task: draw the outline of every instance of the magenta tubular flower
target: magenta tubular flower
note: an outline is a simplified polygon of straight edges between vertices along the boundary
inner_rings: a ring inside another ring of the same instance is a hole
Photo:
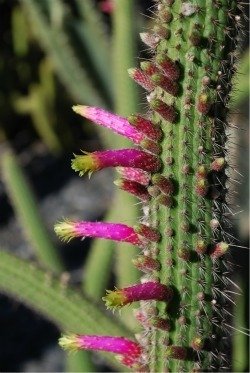
[[[145,243],[143,239],[137,234],[133,228],[126,225],[117,223],[97,222],[80,221],[78,222],[69,221],[65,221],[56,224],[54,229],[57,235],[65,241],[69,241],[73,238],[78,237],[84,238],[85,237],[91,237],[108,239],[116,241],[120,241],[129,243],[138,246],[143,246]]]
[[[137,149],[120,149],[116,150],[97,151],[92,153],[81,155],[75,155],[75,159],[72,160],[72,167],[75,171],[79,171],[81,177],[85,172],[89,172],[90,174],[94,171],[109,167],[115,167],[119,166],[126,167],[133,167],[141,169],[145,171],[154,172],[158,171],[161,165],[159,158],[156,156]]]
[[[107,308],[116,309],[124,306],[133,302],[145,300],[153,300],[164,301],[168,302],[172,299],[173,293],[172,289],[163,284],[156,282],[151,281],[142,284],[138,284],[128,287],[122,289],[118,289],[113,291],[107,291],[107,295],[102,298],[105,302]]]
[[[60,346],[67,350],[75,351],[83,349],[84,350],[92,350],[110,352],[117,354],[120,362],[127,366],[131,367],[136,366],[140,363],[140,359],[142,352],[141,346],[137,343],[133,341],[123,337],[104,336],[94,335],[77,335],[74,334],[70,335],[64,335],[60,338],[59,342]]]
[[[142,185],[146,186],[149,184],[150,180],[151,177],[149,173],[140,169],[127,167],[117,167],[117,169],[116,169],[123,178],[128,180],[136,182]]]
[[[117,115],[109,112],[101,108],[81,105],[73,106],[73,110],[77,113],[86,118],[102,126],[112,130],[112,131],[125,137],[129,139],[135,143],[139,145],[143,141],[145,137],[143,133],[139,131],[133,126],[129,122],[126,118]]]

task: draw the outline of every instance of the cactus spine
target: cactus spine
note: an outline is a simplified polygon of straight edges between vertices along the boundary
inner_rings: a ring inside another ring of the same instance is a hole
[[[226,226],[227,207],[225,198],[226,190],[226,139],[225,129],[231,77],[234,71],[235,50],[237,39],[236,31],[240,24],[236,1],[220,0],[198,1],[158,0],[155,7],[156,24],[152,32],[142,34],[142,40],[152,49],[152,59],[141,63],[141,69],[129,69],[130,76],[147,90],[150,110],[146,119],[136,116],[127,119],[134,128],[135,133],[127,123],[122,135],[134,135],[143,121],[153,124],[150,134],[162,132],[162,136],[138,143],[145,151],[139,154],[141,164],[126,157],[127,167],[136,167],[151,173],[149,184],[142,187],[148,189],[147,202],[143,202],[144,218],[144,228],[140,228],[139,235],[143,236],[142,250],[146,258],[141,257],[133,263],[145,273],[141,282],[148,282],[148,287],[158,281],[173,292],[173,296],[164,300],[160,294],[146,297],[139,285],[134,285],[133,289],[140,288],[135,300],[141,299],[140,308],[136,314],[144,329],[139,339],[143,352],[139,364],[151,372],[212,371],[227,369],[225,355],[225,328],[227,296],[223,289],[227,264],[223,257],[228,249]],[[99,164],[121,166],[114,152],[110,162],[106,162],[107,153],[81,156],[84,164],[91,158],[99,156]],[[116,184],[129,192],[138,192],[138,186],[133,178],[132,184],[121,182]],[[74,161],[75,169],[81,173],[96,170],[81,165],[77,156]],[[114,307],[123,306],[126,302],[117,305],[117,295],[120,291],[114,292]],[[125,154],[133,154],[128,148]],[[156,231],[158,239],[152,239]],[[115,122],[122,119],[112,117]],[[152,140],[159,145],[152,145]],[[148,152],[154,153],[150,158]],[[105,123],[105,115],[101,124]],[[159,169],[157,158],[161,165]]]

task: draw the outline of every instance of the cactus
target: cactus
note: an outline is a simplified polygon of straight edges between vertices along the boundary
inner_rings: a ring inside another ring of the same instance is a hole
[[[153,30],[142,34],[141,39],[152,51],[152,59],[141,62],[140,68],[129,69],[129,76],[149,92],[147,97],[149,108],[147,116],[136,115],[126,118],[107,112],[102,109],[83,106],[73,107],[79,114],[129,139],[141,149],[109,150],[76,156],[72,161],[72,168],[82,174],[99,170],[105,167],[118,167],[123,176],[116,184],[122,189],[137,196],[142,202],[143,217],[140,224],[135,227],[112,223],[64,222],[56,225],[56,232],[65,239],[88,236],[106,238],[130,243],[138,246],[138,254],[143,254],[133,260],[134,265],[145,273],[140,284],[130,284],[126,288],[109,291],[104,298],[108,308],[119,308],[131,303],[140,301],[140,307],[136,312],[136,317],[143,328],[137,342],[126,341],[126,346],[137,351],[128,358],[121,346],[119,338],[108,343],[107,336],[66,336],[61,339],[61,345],[66,348],[73,343],[75,348],[91,349],[95,348],[119,353],[119,360],[124,364],[137,370],[156,372],[222,371],[227,369],[227,324],[228,304],[231,300],[230,293],[226,288],[228,271],[227,254],[232,241],[228,230],[230,209],[227,204],[226,187],[229,171],[226,142],[228,104],[231,86],[231,79],[235,69],[237,33],[241,25],[240,6],[236,1],[220,0],[194,2],[175,0],[157,0],[154,11],[156,22]],[[95,342],[87,343],[74,343],[90,339]]]

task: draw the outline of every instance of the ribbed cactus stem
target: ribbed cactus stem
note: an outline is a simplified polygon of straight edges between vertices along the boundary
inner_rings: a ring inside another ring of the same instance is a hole
[[[173,181],[174,189],[174,202],[170,207],[158,204],[155,198],[151,199],[148,223],[159,230],[162,238],[155,251],[155,244],[151,250],[152,258],[158,260],[161,269],[155,274],[162,284],[169,285],[174,289],[175,295],[169,306],[159,301],[155,305],[159,316],[170,319],[171,327],[169,331],[148,327],[147,332],[148,364],[151,372],[207,371],[220,369],[225,365],[223,353],[224,317],[223,309],[225,302],[223,295],[221,274],[225,270],[223,261],[213,260],[219,257],[218,246],[228,248],[227,244],[219,241],[224,237],[223,224],[223,217],[225,186],[224,161],[226,136],[224,132],[228,90],[230,86],[229,82],[233,71],[233,55],[232,50],[235,46],[233,23],[238,22],[235,17],[236,1],[200,1],[199,3],[161,0],[156,2],[157,22],[163,27],[169,30],[167,40],[163,38],[158,42],[152,61],[142,64],[142,68],[159,84],[148,97],[149,104],[154,111],[151,119],[157,126],[160,122],[163,133],[161,158],[162,164],[161,175]],[[178,347],[187,349],[187,354],[172,356],[169,352]],[[210,223],[215,216],[220,222],[215,235]],[[166,88],[161,84],[167,76],[169,80]],[[174,121],[169,108],[177,113]],[[158,76],[157,70],[166,77]],[[213,343],[212,334],[217,336]],[[216,175],[216,167],[220,171]]]
[[[101,224],[101,231],[94,231],[98,224],[84,222],[84,228],[88,228],[88,235],[129,242],[138,246],[138,257],[133,260],[133,264],[144,273],[140,283],[108,292],[104,299],[108,308],[118,308],[134,302],[140,302],[140,309],[135,313],[144,330],[137,338],[142,347],[142,353],[138,360],[140,371],[161,372],[197,372],[227,370],[227,351],[225,334],[227,321],[227,304],[230,298],[224,288],[227,281],[227,263],[224,258],[229,248],[226,219],[228,212],[226,197],[227,164],[226,137],[226,118],[232,75],[234,71],[235,49],[237,42],[237,30],[240,26],[240,17],[237,11],[237,2],[226,0],[210,0],[195,2],[176,0],[155,0],[155,12],[157,24],[152,33],[141,37],[152,50],[152,60],[140,62],[140,69],[129,70],[130,77],[149,91],[147,98],[150,110],[145,118],[135,114],[126,119],[95,108],[88,108],[88,113],[95,113],[95,122],[131,139],[143,149],[127,149],[97,152],[86,155],[76,156],[71,166],[80,173],[96,171],[105,167],[118,167],[123,178],[117,183],[119,187],[135,195],[142,201],[144,216],[139,226],[126,227],[122,237],[118,230],[125,227],[118,224]]]

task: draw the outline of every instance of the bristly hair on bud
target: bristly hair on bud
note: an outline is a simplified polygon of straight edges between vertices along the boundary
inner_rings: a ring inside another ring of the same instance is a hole
[[[160,37],[154,33],[142,32],[144,33],[140,33],[140,37],[143,43],[150,47],[150,48],[154,49],[156,47],[160,40]]]
[[[125,179],[119,179],[114,181],[114,184],[120,188],[121,189],[127,192],[132,194],[142,201],[146,202],[147,200],[148,202],[151,197],[148,192],[146,187],[143,185],[139,183]]]
[[[168,178],[165,177],[160,174],[154,174],[152,177],[152,183],[158,187],[162,193],[169,195],[174,193],[174,186],[172,181]]]
[[[198,103],[197,104],[197,108],[200,113],[205,115],[206,113],[207,115],[210,110],[211,106],[211,102],[209,96],[206,94],[201,94],[199,97]]]
[[[156,57],[156,62],[158,65],[170,79],[175,81],[179,79],[180,75],[180,69],[178,65],[175,61],[172,60],[164,54],[158,54]]]
[[[174,346],[170,345],[172,346],[168,346],[166,350],[166,357],[169,358],[181,360],[185,360],[187,356],[187,349],[184,347],[178,346]]]
[[[197,240],[195,249],[198,254],[205,254],[207,250],[207,245],[205,241],[201,238],[198,238]]]
[[[136,232],[140,235],[144,237],[148,240],[154,242],[159,242],[161,238],[161,236],[158,230],[144,224],[140,224],[134,227],[134,228]]]
[[[144,240],[137,234],[133,228],[123,224],[102,222],[95,222],[81,221],[77,222],[71,221],[64,221],[56,224],[54,229],[56,233],[61,239],[65,241],[69,241],[73,238],[78,237],[82,238],[89,237],[108,239],[116,241],[126,242],[140,247],[145,244]]]
[[[118,337],[98,335],[84,335],[70,334],[68,335],[63,335],[59,340],[59,345],[64,349],[74,351],[81,350],[89,350],[111,352],[117,354],[120,362],[127,366],[131,367],[140,365],[140,360],[142,352],[142,348],[138,343],[126,338],[122,337]]]
[[[174,96],[177,96],[179,89],[179,88],[178,84],[174,81],[165,76],[160,73],[155,73],[150,78],[154,85],[159,86],[164,90],[170,94]]]
[[[146,90],[150,92],[154,90],[155,86],[155,85],[150,79],[146,73],[144,73],[141,69],[137,68],[129,68],[128,71],[129,76],[137,83]]]
[[[175,110],[174,107],[167,104],[159,99],[155,98],[149,99],[149,104],[152,110],[153,109],[154,110],[170,123],[174,123],[176,120],[177,115]]]
[[[202,349],[204,345],[204,341],[202,337],[200,336],[196,336],[192,339],[191,343],[191,347],[195,350],[198,351],[202,350]]]
[[[208,182],[206,178],[198,178],[198,181],[197,179],[195,190],[198,195],[202,197],[205,197],[208,191]]]
[[[135,126],[138,130],[142,132],[149,138],[154,141],[159,141],[162,137],[162,131],[160,127],[154,124],[149,120],[137,114],[133,114],[128,117],[128,120],[131,125]]]
[[[156,328],[159,329],[163,330],[168,331],[172,328],[171,327],[169,320],[158,317],[153,317],[155,318],[150,319],[151,325]]]
[[[136,268],[146,273],[154,271],[158,271],[160,268],[161,267],[159,261],[156,260],[151,257],[145,255],[141,255],[134,259],[132,259],[132,262]]]
[[[213,162],[211,164],[211,170],[219,172],[223,170],[226,164],[225,158],[221,157],[217,158],[215,158]]]
[[[212,259],[217,259],[223,255],[228,251],[229,247],[228,243],[224,242],[220,242],[216,244],[215,244],[213,248],[210,251],[210,255]]]
[[[139,183],[140,184],[146,186],[149,184],[151,177],[149,173],[140,169],[131,167],[117,167],[116,170],[122,177],[122,178]]]
[[[172,299],[173,295],[173,290],[169,287],[163,284],[156,282],[149,281],[145,283],[141,284],[132,285],[132,286],[121,289],[117,289],[113,291],[107,291],[107,295],[101,299],[105,301],[107,309],[114,309],[119,308],[131,303],[138,301],[147,300],[155,300],[168,302]]]
[[[141,69],[148,75],[151,76],[159,71],[155,64],[151,63],[153,62],[147,61],[142,61],[140,64]]]

